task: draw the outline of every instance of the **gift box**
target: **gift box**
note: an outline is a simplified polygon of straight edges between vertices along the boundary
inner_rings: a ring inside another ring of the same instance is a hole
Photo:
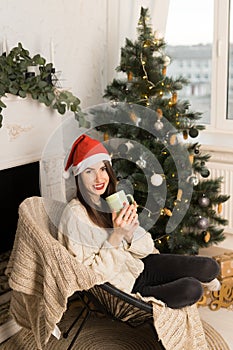
[[[212,311],[216,311],[220,309],[221,308],[227,308],[232,309],[233,305],[233,277],[229,277],[221,280],[221,289],[218,291],[209,291],[207,287],[204,288],[204,292],[202,298],[198,301],[197,305],[200,306],[208,306]]]
[[[228,277],[233,277],[233,252],[226,252],[223,254],[212,257],[219,263],[220,268],[220,272],[219,276],[218,276],[220,280],[222,280]]]

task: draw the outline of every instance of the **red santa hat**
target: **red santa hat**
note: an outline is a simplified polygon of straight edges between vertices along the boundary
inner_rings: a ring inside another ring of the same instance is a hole
[[[97,140],[91,138],[87,135],[83,134],[74,142],[70,151],[65,167],[63,175],[64,179],[68,179],[70,175],[70,169],[71,167],[74,175],[75,176],[79,174],[87,168],[96,163],[105,160],[111,162],[111,158],[108,152],[101,142]]]

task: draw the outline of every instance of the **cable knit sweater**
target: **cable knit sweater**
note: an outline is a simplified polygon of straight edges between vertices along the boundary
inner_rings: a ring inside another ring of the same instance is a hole
[[[91,267],[94,271],[102,274],[106,280],[120,289],[128,293],[132,290],[135,280],[143,270],[144,266],[141,258],[155,252],[154,243],[149,233],[139,226],[134,233],[133,239],[130,245],[123,240],[121,245],[116,248],[110,245],[108,241],[108,231],[94,224],[90,219],[84,206],[80,203],[78,199],[73,199],[66,207],[61,218],[59,226],[58,238],[61,243],[65,245],[69,252],[75,256],[79,262]]]
[[[25,200],[19,207],[19,217],[17,230],[13,248],[6,272],[9,277],[9,285],[13,290],[10,310],[17,323],[23,327],[31,329],[34,335],[39,350],[44,349],[56,325],[61,319],[66,310],[68,297],[78,290],[87,290],[95,285],[107,282],[105,276],[93,270],[92,266],[79,263],[56,238],[58,220],[64,208],[58,202],[38,197],[32,197]],[[196,305],[177,310],[170,309],[163,303],[155,299],[142,298],[153,304],[153,314],[156,331],[166,350],[208,350],[202,325]],[[41,338],[42,330],[44,328],[44,336]]]

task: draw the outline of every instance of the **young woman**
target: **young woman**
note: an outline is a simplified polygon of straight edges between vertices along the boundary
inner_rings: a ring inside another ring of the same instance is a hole
[[[100,273],[104,279],[127,293],[134,293],[138,292],[143,296],[152,296],[162,301],[172,308],[180,308],[194,304],[201,298],[203,291],[202,284],[207,284],[211,290],[218,290],[220,285],[216,277],[219,272],[219,266],[215,260],[207,257],[178,255],[174,254],[160,254],[155,248],[150,233],[146,232],[139,224],[136,203],[126,205],[118,214],[109,210],[105,198],[116,191],[116,179],[111,164],[111,158],[104,146],[98,141],[93,139],[86,135],[82,135],[74,142],[65,167],[65,174],[69,176],[71,168],[76,181],[77,191],[77,197],[69,202],[62,215],[59,227],[59,240],[79,261],[86,265],[91,266],[96,273]]]

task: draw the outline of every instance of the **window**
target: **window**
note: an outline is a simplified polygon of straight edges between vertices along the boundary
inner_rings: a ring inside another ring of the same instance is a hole
[[[192,109],[202,113],[202,118],[201,122],[206,124],[208,130],[224,132],[233,131],[233,36],[233,0],[170,0],[169,5],[165,38],[167,44],[168,54],[172,57],[172,62],[167,71],[169,75],[178,76],[181,74],[190,81],[191,88],[185,88],[178,92],[180,98],[189,99]],[[183,67],[182,72],[178,70],[182,61]]]
[[[230,5],[229,14],[229,32],[228,51],[228,58],[229,62],[228,67],[229,65],[228,82],[228,88],[227,107],[227,119],[232,120],[233,120],[233,94],[232,89],[233,81],[232,76],[233,78],[233,6],[232,2]]]

